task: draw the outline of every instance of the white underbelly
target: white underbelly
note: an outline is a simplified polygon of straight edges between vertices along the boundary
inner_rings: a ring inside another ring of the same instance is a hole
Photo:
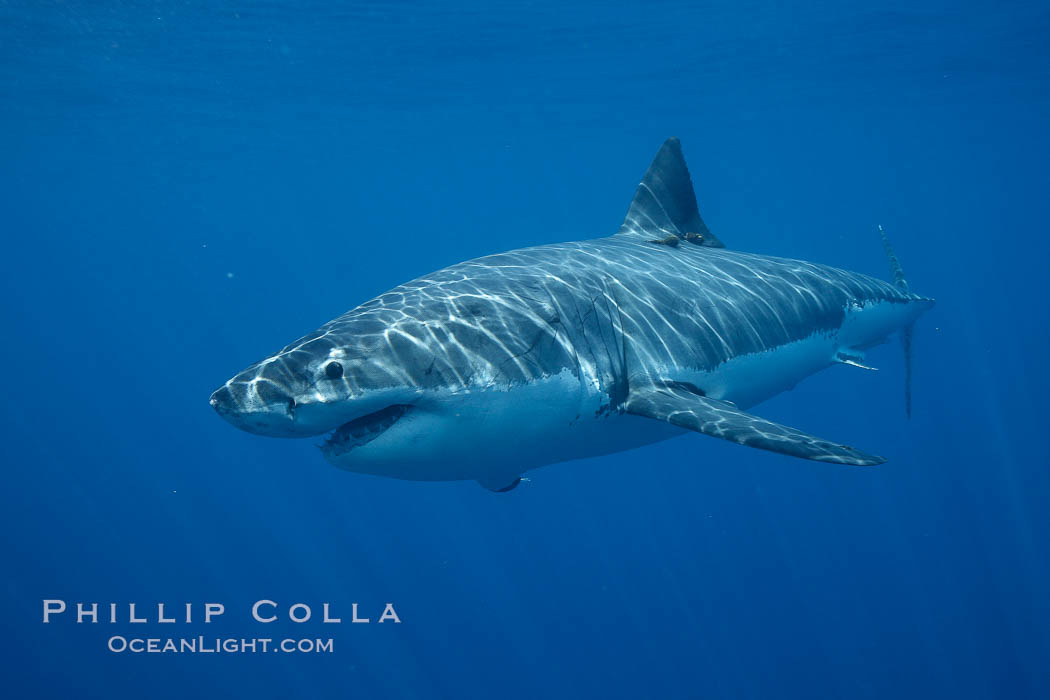
[[[847,308],[841,328],[818,331],[805,338],[764,351],[735,357],[710,370],[693,370],[669,367],[664,368],[667,378],[694,384],[712,398],[729,401],[746,409],[794,387],[801,380],[835,363],[839,352],[862,357],[864,349],[883,342],[888,335],[914,320],[928,305],[881,302],[874,302],[864,305],[854,304]]]
[[[743,408],[755,405],[793,387],[804,378],[832,364],[838,348],[838,342],[834,333],[816,333],[808,337],[768,350],[732,358],[710,371],[694,370],[679,371],[672,378],[678,381],[687,381],[702,389],[706,395],[712,398],[729,401]]]
[[[656,442],[686,432],[663,421],[599,410],[608,400],[591,382],[583,381],[568,369],[558,374],[520,385],[486,387],[454,393],[431,392],[385,433],[332,462],[346,470],[412,480],[476,480],[491,484],[508,483],[527,470],[554,463],[609,454]],[[869,346],[900,326],[902,309],[883,305],[849,309],[843,331],[823,331],[769,350],[732,358],[710,371],[671,366],[645,368],[632,381],[671,380],[692,383],[711,398],[729,401],[745,409],[791,388],[804,378],[834,363],[840,349]]]
[[[444,395],[436,393],[411,408],[394,426],[368,443],[333,461],[336,466],[351,471],[412,480],[476,480],[490,482],[510,481],[527,470],[552,463],[613,453],[655,442],[685,431],[660,421],[598,410],[607,399],[595,392],[584,390],[578,377],[568,371],[523,385],[487,388]]]
[[[507,483],[530,469],[555,463],[610,454],[657,442],[687,432],[666,422],[599,409],[608,399],[593,390],[584,390],[577,376],[567,371],[524,385],[493,387],[446,395],[436,394],[417,404],[388,431],[333,463],[350,471],[411,480],[477,480],[490,483]],[[712,398],[729,400],[745,408],[792,387],[797,381],[828,365],[835,352],[835,340],[816,336],[768,351],[735,358],[708,372],[662,367],[649,376],[693,383]]]

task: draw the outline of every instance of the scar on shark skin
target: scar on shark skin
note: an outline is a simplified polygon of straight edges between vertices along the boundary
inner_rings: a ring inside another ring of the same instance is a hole
[[[704,239],[704,235],[696,232],[687,232],[680,237],[676,234],[672,234],[663,239],[649,240],[649,243],[665,245],[676,248],[683,239],[696,245],[703,245]]]

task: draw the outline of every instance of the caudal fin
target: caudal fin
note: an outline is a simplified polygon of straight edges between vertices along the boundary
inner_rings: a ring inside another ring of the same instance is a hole
[[[911,384],[912,368],[911,345],[914,322],[904,327],[900,334],[901,343],[904,351],[905,373],[905,401],[906,415],[910,420],[911,414]],[[894,285],[906,292],[910,289],[898,258],[881,225],[879,225],[878,229],[891,269]]]
[[[911,347],[912,335],[914,323],[905,327],[901,332],[900,336],[901,342],[904,352],[905,374],[905,401],[906,415],[910,420],[911,414],[911,382],[912,368]]]

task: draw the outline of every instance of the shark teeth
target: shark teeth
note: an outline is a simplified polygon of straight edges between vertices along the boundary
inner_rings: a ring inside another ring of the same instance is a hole
[[[391,427],[406,413],[410,406],[406,405],[395,404],[345,423],[335,430],[321,446],[322,452],[331,457],[339,456],[347,453],[354,449],[369,443]]]

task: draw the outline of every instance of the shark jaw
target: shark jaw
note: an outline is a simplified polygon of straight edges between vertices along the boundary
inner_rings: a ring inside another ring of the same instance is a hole
[[[379,410],[354,419],[343,424],[331,432],[320,448],[326,459],[333,460],[344,456],[356,448],[366,445],[387,431],[404,416],[411,406],[403,404],[393,404]]]

